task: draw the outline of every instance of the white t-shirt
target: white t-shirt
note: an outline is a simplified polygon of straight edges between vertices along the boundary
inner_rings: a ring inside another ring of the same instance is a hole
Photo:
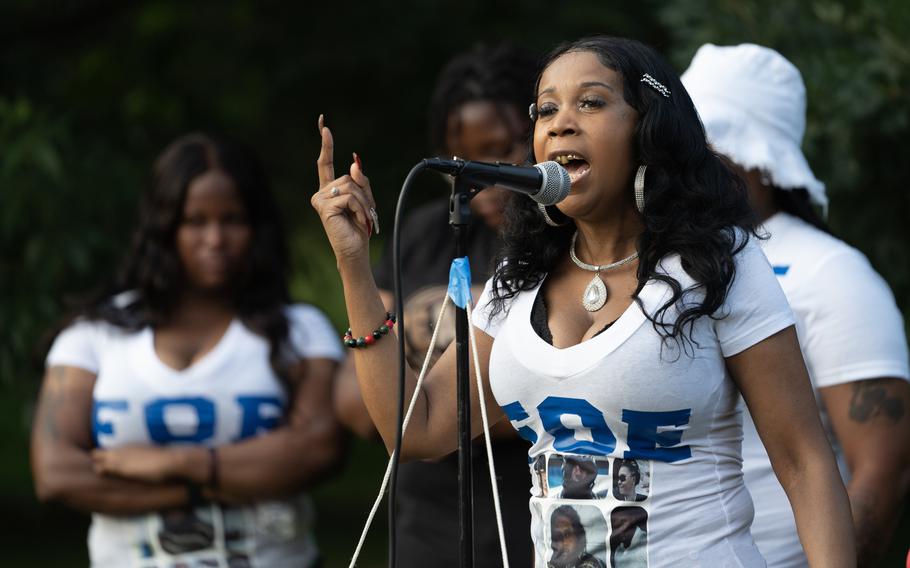
[[[818,389],[855,381],[884,377],[909,379],[907,346],[902,318],[890,289],[860,252],[837,239],[786,213],[778,213],[766,221],[762,229],[771,235],[760,243],[775,272],[796,317],[796,325],[801,347],[814,388]],[[756,504],[756,513],[752,531],[757,544],[771,567],[807,566],[807,562],[799,541],[790,504],[772,469],[751,417],[745,412],[743,456],[746,484]],[[836,453],[844,480],[850,476],[823,406],[819,405],[822,420]]]
[[[492,392],[519,433],[531,442],[532,495],[530,505],[537,566],[542,567],[556,555],[562,561],[586,552],[608,566],[617,552],[624,559],[646,557],[648,568],[703,566],[765,566],[749,532],[753,505],[741,477],[741,417],[739,392],[725,368],[725,358],[735,355],[795,322],[771,269],[753,238],[736,257],[736,277],[718,314],[724,319],[698,318],[691,333],[695,343],[686,353],[674,341],[664,342],[635,301],[605,332],[577,345],[559,350],[539,338],[530,325],[531,307],[540,288],[520,293],[510,301],[508,315],[489,318],[490,281],[473,317],[477,327],[495,338],[488,370]],[[597,465],[592,497],[567,499],[563,475],[565,454],[593,455]],[[639,294],[645,309],[652,314],[671,294],[666,284],[651,280]],[[662,260],[662,269],[688,288],[694,281],[682,270],[678,256]],[[673,321],[678,312],[672,307],[664,321]]]
[[[284,387],[270,366],[268,342],[235,319],[213,349],[185,370],[178,371],[164,364],[155,354],[152,328],[129,332],[105,322],[79,320],[57,337],[46,359],[47,366],[74,366],[96,374],[93,396],[92,433],[99,448],[114,448],[130,444],[218,446],[265,433],[279,425],[288,401]],[[313,509],[307,496],[302,494],[294,498],[241,507],[202,506],[186,513],[181,511],[130,516],[94,514],[88,538],[92,567],[172,568],[176,566],[309,566],[319,554],[312,536]],[[289,323],[289,342],[299,358],[342,358],[339,337],[323,314],[313,306],[295,305],[284,309]]]

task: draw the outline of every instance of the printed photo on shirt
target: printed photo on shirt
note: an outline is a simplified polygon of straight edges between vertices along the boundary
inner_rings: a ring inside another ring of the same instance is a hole
[[[196,508],[166,511],[151,517],[150,533],[156,535],[158,548],[157,554],[150,544],[141,547],[140,555],[150,564],[139,563],[144,568],[232,568],[251,568],[253,564],[251,558],[255,545],[247,518],[249,515],[241,509],[204,506]]]
[[[280,543],[281,542],[293,542],[298,536],[298,522],[304,522],[304,519],[298,518],[297,510],[291,502],[280,501],[259,502],[255,507],[255,529],[260,538],[264,541]]]
[[[606,538],[607,530],[606,521],[598,508],[591,505],[563,505],[552,509],[547,529],[549,534],[550,550],[550,557],[547,562],[547,568],[606,568]]]
[[[602,499],[606,497],[609,491],[610,481],[610,464],[608,459],[591,456],[565,454],[549,456],[548,466],[546,471],[549,496],[564,499]]]
[[[547,478],[547,454],[540,454],[534,460],[532,466],[532,495],[539,497],[548,497],[549,493]]]
[[[621,506],[614,509],[611,514],[610,555],[612,568],[647,568],[648,564],[647,545],[647,528],[648,514],[644,508],[635,506]]]
[[[248,520],[249,515],[247,511],[239,508],[225,507],[221,509],[224,525],[224,545],[229,568],[246,568],[252,566],[251,558],[255,549],[253,530]]]
[[[622,459],[616,458],[613,463],[613,496],[619,501],[641,502],[648,498],[650,491],[650,462],[646,460]]]
[[[159,515],[160,526],[157,532],[158,540],[161,550],[171,555],[180,555],[214,548],[215,538],[215,528],[210,510],[200,508],[198,509],[180,509],[163,512]]]

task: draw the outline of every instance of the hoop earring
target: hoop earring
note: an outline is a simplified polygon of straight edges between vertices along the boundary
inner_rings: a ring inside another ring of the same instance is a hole
[[[634,183],[634,190],[636,207],[639,213],[643,213],[644,207],[644,191],[645,175],[647,167],[646,165],[640,165],[637,171]]]
[[[552,227],[559,227],[564,226],[569,223],[567,221],[560,223],[556,223],[549,215],[545,207],[542,203],[538,203],[537,206],[546,224]]]

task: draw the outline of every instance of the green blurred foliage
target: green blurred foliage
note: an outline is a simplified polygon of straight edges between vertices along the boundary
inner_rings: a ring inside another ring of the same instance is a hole
[[[33,377],[33,364],[40,360],[41,341],[51,322],[61,317],[62,299],[67,294],[86,289],[99,282],[99,274],[112,273],[112,258],[121,252],[123,237],[128,229],[123,214],[112,216],[111,212],[132,211],[137,193],[134,189],[139,172],[131,170],[129,162],[109,160],[114,148],[105,143],[82,147],[73,135],[67,119],[54,117],[21,97],[13,100],[0,98],[0,185],[2,189],[2,207],[0,211],[0,241],[4,246],[0,259],[0,321],[4,322],[0,347],[0,380],[5,387],[13,380]]]
[[[464,1],[440,0],[323,4],[244,0],[213,2],[82,0],[8,0],[0,4],[0,323],[0,431],[9,442],[0,447],[0,500],[25,513],[24,524],[40,518],[31,494],[26,454],[30,406],[38,382],[46,340],[75,299],[110,280],[125,252],[140,195],[155,156],[172,138],[191,130],[213,130],[244,140],[261,151],[286,218],[295,268],[290,285],[296,298],[322,306],[341,330],[346,318],[334,260],[308,201],[315,187],[316,117],[324,112],[337,137],[336,172],[344,171],[357,150],[376,190],[385,238],[390,232],[397,191],[409,167],[427,154],[426,107],[438,69],[452,56],[476,44],[508,41],[542,53],[561,41],[596,32],[637,37],[659,49],[682,71],[700,44],[752,41],[776,48],[801,68],[809,92],[809,120],[805,148],[816,174],[828,184],[833,230],[866,253],[892,286],[904,311],[910,306],[910,197],[905,189],[910,76],[910,4],[904,0],[851,1],[653,0],[635,3],[591,0]],[[373,456],[355,464],[360,470],[321,490],[333,502],[341,494],[354,514],[346,522],[333,513],[340,555],[328,564],[338,566],[352,547],[381,471],[363,467],[378,458]],[[428,178],[418,202],[442,193],[441,185]]]

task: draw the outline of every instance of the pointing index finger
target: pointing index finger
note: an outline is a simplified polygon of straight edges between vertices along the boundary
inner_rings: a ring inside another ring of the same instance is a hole
[[[317,160],[317,168],[320,187],[324,186],[330,183],[335,179],[334,170],[334,145],[332,133],[324,124],[324,115],[320,114],[318,121],[318,125],[321,136],[321,149],[320,154]]]

